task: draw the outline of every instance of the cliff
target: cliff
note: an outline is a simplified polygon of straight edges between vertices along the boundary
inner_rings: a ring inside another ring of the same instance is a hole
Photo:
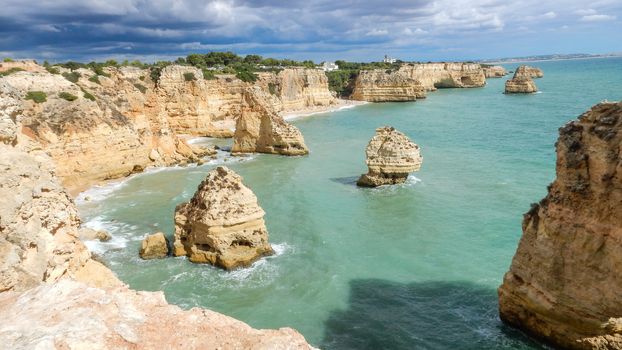
[[[432,91],[438,88],[462,88],[481,87],[486,84],[484,71],[479,64],[471,63],[423,63],[421,64],[405,64],[401,66],[399,70],[405,75],[420,82],[427,91]]]
[[[130,289],[119,281],[109,269],[92,259],[90,253],[78,238],[79,220],[74,203],[63,189],[55,175],[51,159],[35,145],[22,142],[15,146],[5,143],[0,144],[0,194],[3,199],[0,203],[0,317],[10,321],[0,323],[0,337],[3,347],[9,349],[99,349],[140,348],[148,349],[171,348],[210,349],[311,349],[302,336],[292,329],[256,330],[241,322],[209,310],[195,308],[185,311],[175,306],[168,305],[161,292],[138,292]],[[14,134],[6,138],[18,137]]]
[[[395,71],[379,69],[361,71],[356,78],[351,99],[363,101],[376,102],[388,102],[393,101],[397,102],[408,101],[412,101],[422,98],[426,96],[424,88],[420,82],[405,75],[403,71],[399,70]]]
[[[484,66],[483,69],[486,78],[500,78],[508,74],[506,70],[501,66]]]
[[[328,106],[336,103],[336,100],[328,88],[328,80],[324,72],[320,69],[298,68],[286,68],[277,73],[270,72],[266,73],[260,73],[257,85],[264,91],[270,94],[273,98],[271,103],[277,112],[291,112],[305,109],[310,107],[323,106]]]
[[[523,234],[511,265],[498,291],[500,316],[504,321],[556,346],[573,349],[622,349],[622,296],[616,288],[622,284],[622,276],[619,272],[622,261],[622,254],[619,249],[622,238],[622,158],[620,154],[622,147],[622,103],[605,103],[597,105],[574,121],[561,128],[556,147],[557,151],[556,180],[549,186],[547,196],[529,210],[523,221]]]
[[[244,96],[245,100],[241,114],[236,123],[236,128],[234,136],[234,143],[232,149],[232,154],[255,153],[263,153],[287,155],[304,155],[309,153],[303,137],[299,130],[294,126],[286,122],[273,108],[269,102],[269,97],[264,91],[257,87],[246,89]]]
[[[532,93],[538,91],[537,87],[535,83],[532,78],[533,73],[528,66],[519,66],[516,70],[512,78],[505,82],[505,94],[526,93]]]

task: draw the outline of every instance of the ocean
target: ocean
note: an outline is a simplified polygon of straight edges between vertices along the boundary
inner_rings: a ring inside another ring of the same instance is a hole
[[[545,77],[534,80],[541,92],[527,95],[503,95],[505,78],[488,80],[486,87],[470,89],[445,89],[429,93],[427,99],[406,103],[377,103],[298,119],[293,122],[302,132],[311,153],[305,157],[257,155],[245,158],[232,158],[221,152],[219,159],[204,165],[156,169],[119,182],[93,188],[76,199],[85,225],[108,230],[114,238],[108,243],[88,243],[123,281],[138,290],[163,291],[168,301],[184,308],[204,307],[235,317],[257,328],[293,327],[302,333],[311,344],[328,349],[539,349],[541,345],[502,323],[498,318],[496,290],[509,266],[521,234],[522,215],[546,194],[546,187],[555,177],[555,143],[559,128],[602,100],[622,99],[622,58],[536,62],[532,64],[543,69]],[[192,264],[183,257],[144,261],[137,257],[141,239],[147,234],[162,231],[172,238],[174,207],[190,198],[209,170],[222,164],[234,169],[257,195],[276,254],[259,261],[249,268],[228,272],[210,266]],[[354,182],[366,170],[364,149],[378,126],[392,125],[420,145],[423,158],[421,170],[411,175],[405,184],[373,189],[358,188]],[[231,140],[217,140],[222,145]],[[514,69],[517,63],[504,67]]]

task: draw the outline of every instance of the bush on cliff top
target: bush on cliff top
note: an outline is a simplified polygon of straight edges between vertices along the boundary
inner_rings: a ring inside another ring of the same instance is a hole
[[[32,100],[36,103],[43,103],[47,101],[47,96],[45,92],[39,91],[29,91],[26,95],[25,99],[28,100]]]
[[[101,84],[101,83],[99,79],[98,75],[94,75],[92,76],[88,79],[88,80],[94,83],[102,85]]]
[[[81,88],[81,89],[83,93],[83,97],[92,101],[95,101],[95,97],[91,94],[85,90]]]
[[[3,72],[0,72],[0,76],[7,76],[14,73],[21,71],[24,71],[24,69],[16,67],[15,67]]]
[[[59,97],[71,102],[71,101],[75,101],[78,97],[72,94],[66,92],[62,92],[58,94]]]
[[[193,72],[183,73],[184,79],[186,82],[193,81],[197,80]]]
[[[245,82],[255,82],[258,78],[258,76],[252,72],[250,71],[245,70],[243,71],[239,71],[236,75],[237,78]]]
[[[8,57],[7,57],[3,59],[3,62],[14,62],[14,60]]]
[[[76,84],[81,76],[81,74],[77,72],[73,72],[73,71],[69,73],[63,73],[62,76],[66,78],[69,81]]]
[[[58,68],[49,66],[46,66],[45,68],[49,73],[54,74],[60,74],[60,72]]]

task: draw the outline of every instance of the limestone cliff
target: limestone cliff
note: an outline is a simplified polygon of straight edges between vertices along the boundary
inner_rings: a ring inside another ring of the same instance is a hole
[[[322,70],[318,69],[302,68],[296,67],[284,69],[277,73],[260,73],[257,85],[274,97],[272,104],[277,112],[290,112],[318,106],[328,106],[336,103],[336,99],[331,93],[328,87],[328,80],[325,74]]]
[[[556,180],[548,187],[548,194],[524,216],[522,237],[511,265],[498,291],[500,315],[505,322],[559,347],[574,349],[622,349],[622,295],[617,288],[622,285],[622,276],[619,272],[622,261],[620,246],[622,239],[622,158],[620,154],[622,147],[622,103],[600,103],[562,128],[556,145],[557,151]]]
[[[369,143],[366,149],[366,161],[368,168],[368,173],[361,176],[356,185],[367,187],[374,187],[391,184],[397,184],[405,182],[410,172],[419,171],[422,161],[419,146],[412,142],[407,136],[391,127],[386,126],[376,129],[376,133]]]
[[[501,66],[483,66],[484,73],[486,78],[500,78],[508,74],[506,70]]]
[[[195,349],[311,349],[302,335],[289,328],[274,330],[256,330],[241,322],[209,310],[196,308],[186,311],[167,303],[162,293],[133,291],[119,281],[109,269],[92,259],[90,253],[78,239],[79,220],[76,207],[55,176],[52,161],[44,152],[33,149],[29,151],[21,150],[24,144],[13,146],[2,143],[0,147],[0,216],[0,317],[8,322],[0,323],[0,336],[3,348],[12,349],[138,349],[182,348]]]
[[[288,155],[303,155],[308,154],[308,150],[304,142],[304,138],[298,129],[294,126],[286,122],[272,107],[267,101],[269,98],[264,91],[256,87],[246,89],[244,96],[245,100],[241,114],[236,123],[232,153],[236,154],[245,153],[264,153]]]
[[[425,89],[419,81],[408,76],[401,70],[392,71],[392,70],[375,69],[373,70],[365,70],[360,72],[355,80],[355,84],[351,99],[363,101],[376,102],[385,102],[394,101],[398,102],[407,101],[412,101],[422,98],[426,98]]]
[[[257,199],[253,192],[242,183],[242,178],[234,172],[225,167],[218,167],[208,173],[207,177],[198,187],[197,191],[189,202],[178,205],[175,211],[175,239],[173,252],[176,256],[187,255],[192,262],[199,263],[209,263],[229,270],[247,266],[263,256],[272,254],[273,250],[268,242],[268,235],[263,218],[265,213],[257,203]]]
[[[479,64],[471,63],[422,63],[420,64],[405,64],[401,66],[399,70],[405,75],[420,82],[426,90],[431,91],[440,88],[462,88],[481,87],[486,84],[484,71]]]
[[[509,94],[522,93],[532,93],[538,91],[537,87],[535,83],[532,78],[532,73],[527,66],[519,66],[516,70],[512,78],[507,80],[505,84],[505,93]]]

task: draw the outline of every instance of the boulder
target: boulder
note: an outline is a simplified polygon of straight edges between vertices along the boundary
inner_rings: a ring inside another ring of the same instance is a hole
[[[89,228],[85,227],[81,227],[78,231],[79,237],[82,241],[97,240],[104,242],[110,240],[111,238],[110,234],[108,232],[101,230],[96,230]]]
[[[532,74],[529,70],[527,66],[519,66],[515,72],[513,78],[506,81],[505,86],[505,94],[522,93],[529,93],[538,92],[537,87],[534,82],[532,78]]]
[[[175,238],[173,252],[175,256],[187,255],[190,261],[197,263],[207,263],[230,270],[239,267],[248,266],[261,257],[272,254],[273,250],[268,242],[268,233],[263,219],[264,213],[263,209],[258,205],[256,197],[252,191],[242,183],[242,177],[226,167],[218,167],[208,173],[207,177],[200,185],[190,201],[177,206],[175,212]]]
[[[387,126],[376,129],[375,136],[370,141],[366,149],[366,162],[368,166],[368,173],[361,176],[357,183],[358,186],[369,187],[375,187],[390,184],[397,184],[405,182],[410,172],[419,171],[422,161],[419,146],[411,141],[407,136],[391,127]]]
[[[158,232],[147,236],[142,240],[141,247],[139,253],[140,257],[145,260],[158,258],[162,258],[166,257],[169,253],[169,249],[168,240],[162,232]]]
[[[556,179],[548,188],[548,195],[525,214],[522,225],[523,233],[515,255],[498,291],[500,316],[503,321],[553,345],[557,348],[578,349],[622,349],[622,294],[618,289],[622,284],[622,252],[621,248],[622,236],[622,158],[622,102],[598,104],[575,120],[562,127],[556,144],[557,152]]]

